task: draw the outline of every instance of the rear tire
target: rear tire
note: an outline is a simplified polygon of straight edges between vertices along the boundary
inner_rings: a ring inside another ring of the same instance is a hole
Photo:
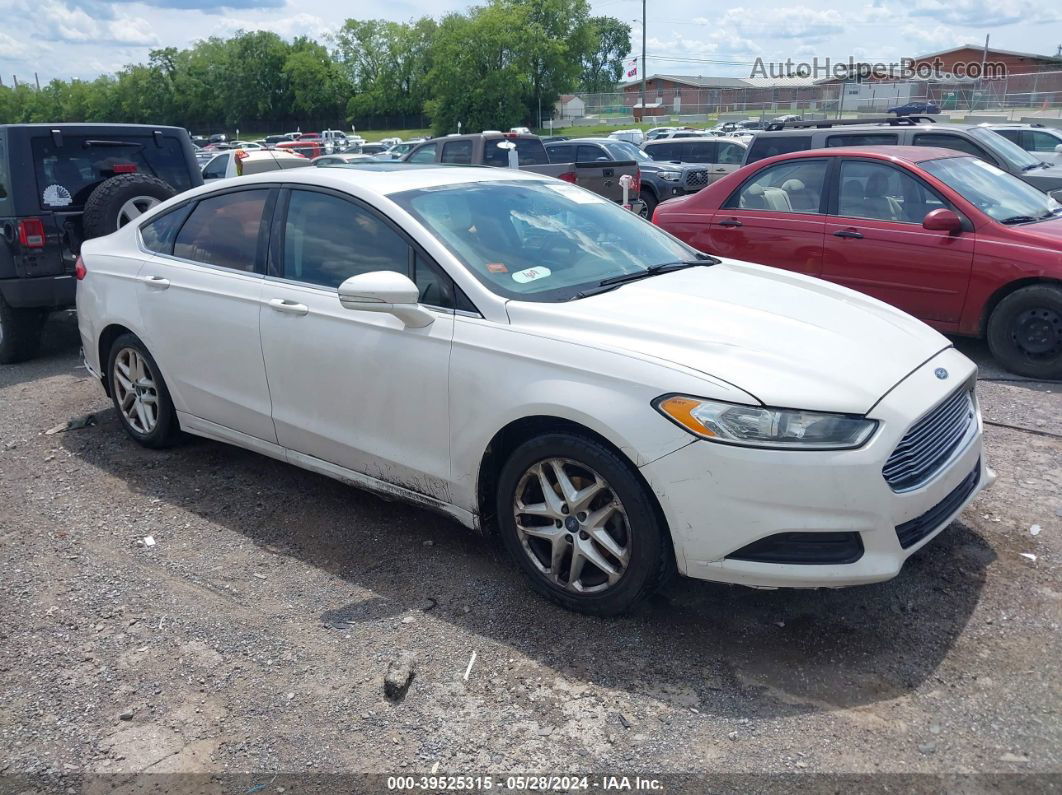
[[[47,316],[47,311],[36,308],[12,308],[0,294],[0,364],[7,364],[25,361],[34,357],[39,350],[43,326]]]
[[[167,387],[156,362],[138,337],[129,332],[118,337],[113,343],[107,357],[107,376],[113,402],[121,424],[129,436],[143,446],[155,449],[166,448],[176,443],[181,435],[175,409]]]
[[[996,307],[990,316],[987,333],[988,344],[994,356],[1007,370],[1026,377],[1044,379],[1062,379],[1062,288],[1051,285],[1032,285],[1017,290],[1004,298]]]
[[[154,206],[176,195],[174,188],[161,179],[141,174],[134,173],[116,176],[101,183],[90,195],[85,204],[82,224],[86,239],[109,235]]]
[[[600,616],[612,616],[629,611],[660,586],[672,568],[673,557],[666,530],[647,489],[628,461],[595,440],[567,433],[551,433],[527,441],[512,452],[499,473],[496,497],[496,514],[503,544],[536,591],[569,610]],[[557,473],[559,466],[567,478],[564,486]],[[552,491],[546,494],[543,476]]]

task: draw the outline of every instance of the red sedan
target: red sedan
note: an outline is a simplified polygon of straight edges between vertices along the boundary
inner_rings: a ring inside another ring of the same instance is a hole
[[[1007,173],[979,159],[945,148],[883,147],[812,150],[781,155],[756,162],[692,195],[659,204],[653,222],[704,252],[789,269],[844,285],[900,308],[945,333],[987,337],[994,356],[1012,372],[1039,378],[1062,378],[1062,204]]]

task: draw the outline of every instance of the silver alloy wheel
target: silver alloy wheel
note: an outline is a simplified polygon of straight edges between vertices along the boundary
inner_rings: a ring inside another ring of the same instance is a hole
[[[117,228],[119,229],[128,223],[162,202],[160,199],[150,196],[137,196],[125,202],[120,209],[117,218]]]
[[[602,592],[616,584],[626,571],[630,559],[631,533],[625,509],[607,482],[597,472],[572,459],[552,458],[537,463],[528,469],[519,480],[515,493],[513,509],[517,533],[522,547],[535,567],[554,584],[566,590],[581,594]]]
[[[157,386],[149,364],[140,352],[133,348],[126,347],[120,350],[115,359],[112,384],[120,409],[126,420],[134,430],[141,434],[150,434],[157,425],[159,415]]]

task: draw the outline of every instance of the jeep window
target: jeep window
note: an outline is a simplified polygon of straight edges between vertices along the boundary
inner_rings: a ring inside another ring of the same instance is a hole
[[[794,136],[777,136],[760,134],[755,136],[750,147],[745,162],[746,164],[777,155],[806,150],[811,148],[811,136],[807,134]]]
[[[543,145],[538,138],[516,138],[511,141],[516,144],[516,149],[519,165],[544,165],[550,162]],[[499,148],[497,144],[506,139],[492,138],[485,138],[483,143],[484,149],[484,161],[485,165],[504,167],[508,166],[508,149]]]
[[[0,126],[0,217],[14,215],[13,211],[9,206],[11,202],[9,188],[10,182],[10,178],[8,170],[6,131]]]
[[[873,146],[886,145],[897,145],[897,135],[889,133],[865,133],[863,134],[847,134],[831,135],[827,137],[826,142],[827,147]]]
[[[88,197],[100,182],[120,174],[135,172],[162,179],[180,193],[193,187],[191,174],[180,142],[175,137],[163,136],[159,146],[155,136],[122,134],[111,137],[63,134],[61,146],[57,146],[52,136],[39,136],[32,139],[32,150],[41,208],[46,209],[81,209]]]
[[[792,213],[819,213],[827,168],[827,160],[799,159],[782,162],[763,169],[731,195],[723,207],[730,209],[742,209]]]

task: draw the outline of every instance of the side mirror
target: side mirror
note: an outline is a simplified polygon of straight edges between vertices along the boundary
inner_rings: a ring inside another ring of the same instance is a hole
[[[963,223],[961,219],[954,211],[943,208],[930,211],[925,217],[922,224],[924,229],[932,231],[940,231],[947,232],[951,234],[957,234],[963,230]]]
[[[1060,144],[1055,147],[1055,152],[1061,154],[1062,154],[1062,144]]]
[[[434,323],[434,316],[419,305],[419,291],[414,282],[406,275],[390,271],[375,271],[350,277],[338,286],[338,295],[341,304],[345,309],[387,313],[398,317],[407,327],[422,328]]]

